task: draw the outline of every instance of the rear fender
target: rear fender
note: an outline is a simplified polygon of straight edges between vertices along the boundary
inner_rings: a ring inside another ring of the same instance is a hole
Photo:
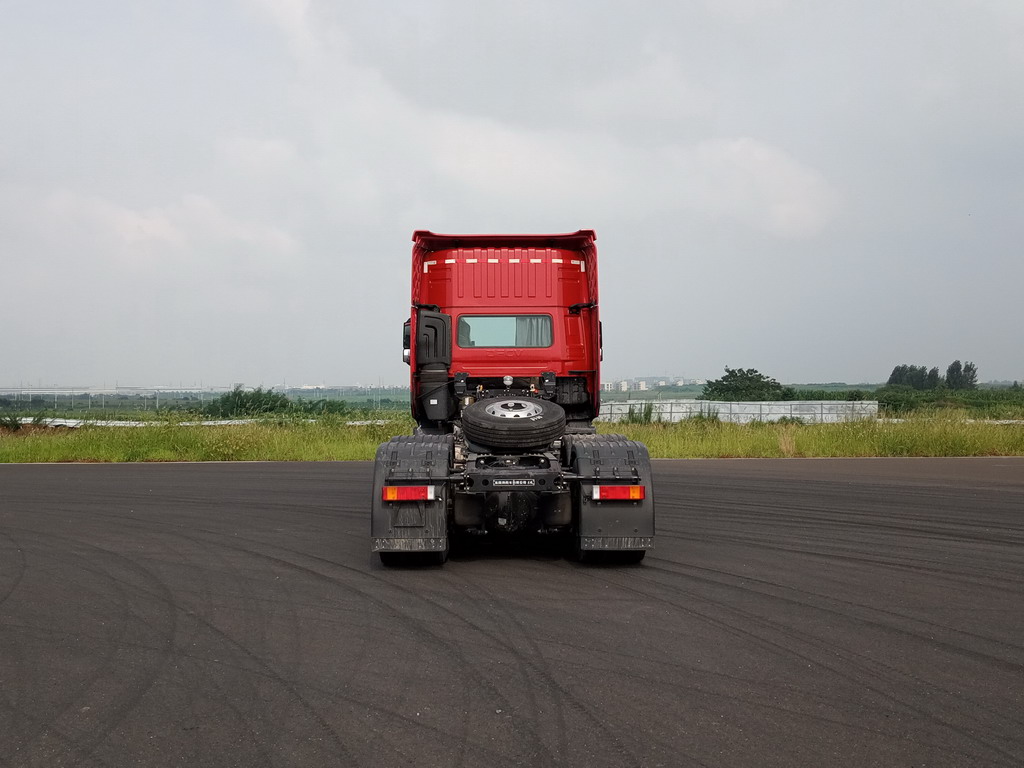
[[[444,551],[448,546],[447,534],[450,504],[450,496],[448,478],[453,457],[453,439],[451,435],[417,435],[397,437],[379,447],[375,458],[373,488],[371,502],[371,549],[375,552],[386,551],[407,552],[430,551]],[[428,486],[432,488],[432,499],[421,501],[384,501],[383,487],[392,486]]]
[[[575,490],[576,524],[580,548],[584,550],[644,550],[653,548],[655,528],[655,507],[649,455],[645,445],[618,435],[573,435],[571,441],[572,466],[578,477]],[[594,485],[603,483],[644,485],[645,492],[643,500],[621,501],[599,501],[594,498]]]

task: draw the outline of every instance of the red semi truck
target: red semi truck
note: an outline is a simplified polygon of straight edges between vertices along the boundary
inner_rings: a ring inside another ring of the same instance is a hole
[[[376,455],[371,520],[372,549],[386,566],[416,558],[445,562],[453,535],[562,534],[583,560],[598,553],[621,562],[638,562],[654,544],[654,504],[649,457],[644,445],[617,435],[597,435],[592,422],[599,412],[601,344],[595,235],[591,229],[548,235],[447,235],[418,230],[413,234],[411,315],[404,328],[403,355],[411,370],[411,406],[418,426],[414,435],[397,437],[381,445]]]

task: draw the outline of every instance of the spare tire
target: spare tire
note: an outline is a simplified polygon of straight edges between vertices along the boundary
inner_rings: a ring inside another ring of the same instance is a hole
[[[462,412],[462,427],[467,439],[482,446],[503,449],[528,449],[546,446],[564,434],[566,423],[565,411],[556,403],[538,398],[522,396],[515,397],[485,398],[465,407]]]

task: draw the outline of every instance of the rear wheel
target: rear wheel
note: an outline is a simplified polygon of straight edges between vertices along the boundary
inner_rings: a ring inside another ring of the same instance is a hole
[[[383,566],[391,568],[403,566],[408,564],[408,554],[400,552],[379,552],[380,561]]]
[[[442,565],[447,562],[449,555],[449,546],[446,546],[444,551],[428,553],[432,556],[433,564]]]
[[[643,560],[646,554],[646,550],[623,550],[611,553],[617,563],[624,564],[638,564]]]
[[[437,565],[442,565],[448,560],[449,550],[447,546],[443,551],[421,552],[389,552],[383,551],[378,553],[382,565],[389,568],[411,567]]]
[[[581,550],[577,543],[573,551],[574,559],[581,563],[607,565],[631,565],[638,564],[645,558],[646,550]]]

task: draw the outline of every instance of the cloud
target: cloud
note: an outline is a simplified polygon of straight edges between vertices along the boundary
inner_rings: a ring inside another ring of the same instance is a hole
[[[291,141],[279,138],[259,138],[236,136],[221,141],[221,149],[224,160],[229,166],[255,176],[279,173],[289,170],[297,160],[297,149]]]
[[[310,0],[248,0],[249,4],[265,14],[283,33],[293,54],[303,63],[311,63],[317,59],[321,52],[320,40],[310,20],[311,6]]]
[[[121,257],[150,252],[154,248],[183,246],[186,240],[185,234],[165,211],[159,209],[135,210],[95,196],[84,195],[65,189],[50,194],[42,202],[38,224],[41,230],[57,236],[58,242],[76,242],[79,247],[88,249],[91,243],[102,247],[104,252]],[[76,236],[67,238],[72,231]]]
[[[677,57],[670,52],[656,49],[648,52],[637,68],[586,85],[576,90],[572,98],[578,113],[587,117],[591,123],[605,124],[609,121],[629,123],[632,127],[645,121],[666,122],[679,122],[689,118],[709,115],[712,108],[709,96],[703,89],[689,82]]]
[[[492,121],[447,117],[437,125],[432,156],[439,171],[471,193],[523,208],[524,190],[529,190],[529,205],[557,208],[579,215],[588,212],[597,217],[642,220],[654,214],[668,216],[690,213],[722,222],[730,226],[739,225],[783,239],[801,239],[817,235],[833,220],[839,209],[840,194],[816,171],[775,146],[749,137],[707,140],[696,144],[637,149],[607,136],[582,133],[513,131]]]
[[[705,141],[685,151],[679,161],[682,173],[691,175],[693,183],[689,188],[690,204],[696,209],[713,216],[744,223],[783,238],[804,238],[817,234],[832,220],[838,209],[839,195],[818,172],[802,164],[778,148],[749,137]]]
[[[322,183],[318,195],[333,203],[340,216],[350,215],[360,222],[382,222],[397,203],[407,210],[460,208],[468,221],[501,219],[493,212],[500,209],[508,226],[560,209],[564,218],[609,218],[643,220],[656,213],[668,216],[693,213],[781,238],[805,238],[819,233],[835,215],[839,196],[822,174],[762,138],[738,137],[685,141],[666,130],[664,141],[635,143],[628,131],[609,130],[613,123],[650,119],[677,123],[712,110],[710,96],[688,82],[675,55],[650,45],[635,69],[585,85],[568,95],[581,115],[577,127],[525,126],[410,99],[377,68],[352,62],[343,43],[345,31],[325,21],[314,28],[308,2],[277,2],[275,20],[285,34],[305,41],[306,50],[316,49],[322,60],[298,74],[304,96],[301,108],[314,129],[315,145],[310,149]],[[237,142],[229,156],[254,155],[253,163],[266,167],[294,156],[294,148]]]
[[[723,16],[733,21],[743,23],[751,23],[769,16],[777,15],[786,10],[791,4],[791,0],[705,0],[705,7],[712,13]]]
[[[1020,276],[1021,151],[1024,5],[1014,0],[937,0],[932,8],[869,1],[713,0],[684,4],[662,1],[628,13],[612,2],[524,3],[499,7],[463,0],[381,5],[310,0],[240,0],[230,3],[142,4],[124,19],[109,5],[70,4],[56,16],[39,3],[17,3],[0,28],[0,92],[9,107],[0,118],[0,229],[6,277],[30,288],[6,301],[3,318],[13,328],[35,311],[32,286],[45,285],[49,304],[79,321],[97,350],[92,370],[187,368],[227,382],[265,369],[312,379],[403,378],[393,335],[408,306],[408,236],[413,229],[548,231],[591,225],[600,233],[608,310],[608,369],[639,373],[655,359],[669,371],[714,374],[745,339],[750,353],[771,353],[751,324],[784,339],[807,332],[807,315],[871,315],[810,359],[777,347],[795,370],[839,368],[822,376],[871,376],[878,359],[891,371],[887,329],[902,325],[908,301],[918,307],[909,336],[946,346],[948,333],[929,339],[944,317],[933,296],[945,293],[963,298],[962,316],[985,317],[972,349],[950,350],[949,358],[1017,348],[1008,314]],[[678,364],[643,342],[650,330],[718,316],[717,332],[676,345]],[[34,336],[18,340],[27,375],[61,376],[78,340],[55,333],[62,354],[33,357]],[[339,334],[353,317],[376,318],[359,333]],[[722,275],[727,273],[731,316],[720,313]],[[119,347],[129,328],[139,330],[132,356]],[[189,347],[215,327],[218,348]],[[176,359],[165,350],[180,335],[185,352]],[[162,348],[148,355],[144,345],[159,337]]]
[[[203,195],[191,194],[163,206],[137,209],[97,196],[65,189],[39,196],[31,190],[22,188],[24,219],[9,225],[19,230],[26,241],[49,241],[48,258],[20,262],[26,266],[45,268],[47,264],[85,264],[98,273],[119,274],[125,269],[134,274],[163,274],[172,266],[178,272],[194,274],[196,270],[212,275],[234,270],[243,262],[250,270],[267,272],[284,268],[298,253],[299,245],[293,236],[276,225],[232,216],[215,201]]]

